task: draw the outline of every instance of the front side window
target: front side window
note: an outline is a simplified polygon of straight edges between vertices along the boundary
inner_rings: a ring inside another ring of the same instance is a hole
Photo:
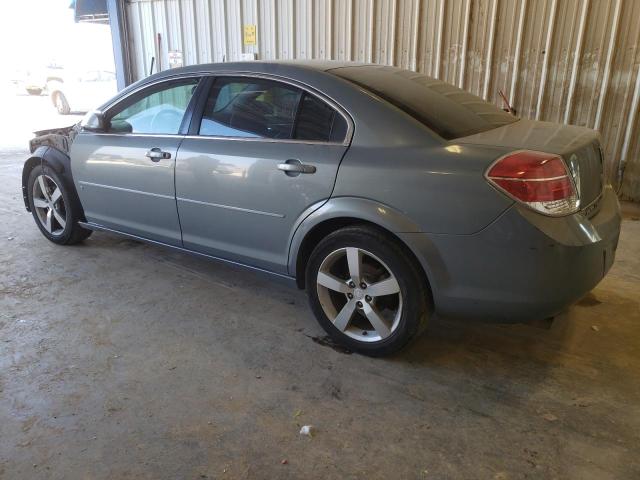
[[[197,84],[198,79],[192,78],[168,83],[150,88],[142,98],[136,96],[132,101],[116,107],[115,112],[110,117],[109,133],[174,134],[178,134],[183,117]]]
[[[219,77],[214,83],[206,103],[199,131],[199,135],[227,137],[262,138],[287,140],[292,139],[327,142],[343,142],[347,131],[347,121],[334,109],[318,98],[296,87],[283,83],[266,79],[243,77]]]

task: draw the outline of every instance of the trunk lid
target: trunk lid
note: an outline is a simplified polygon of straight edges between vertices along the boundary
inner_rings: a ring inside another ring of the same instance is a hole
[[[582,127],[530,120],[521,118],[519,121],[491,130],[454,140],[454,143],[503,147],[514,150],[532,150],[556,154],[562,157],[573,177],[579,194],[581,209],[589,207],[599,198],[603,188],[604,178],[604,172],[602,152],[600,146],[599,135],[597,131]]]

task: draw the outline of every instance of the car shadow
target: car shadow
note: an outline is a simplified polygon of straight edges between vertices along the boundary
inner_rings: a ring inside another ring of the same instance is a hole
[[[403,350],[394,355],[377,360],[388,362],[390,368],[394,364],[408,364],[414,367],[441,367],[451,371],[467,372],[475,370],[478,374],[523,375],[544,376],[544,370],[568,362],[575,362],[574,346],[581,336],[576,331],[577,319],[585,308],[599,305],[600,301],[591,293],[577,305],[551,319],[509,324],[488,322],[480,320],[464,320],[445,318],[434,315],[429,321],[426,331]],[[301,323],[299,331],[317,345],[330,348],[341,353],[352,353],[328,339],[320,329],[306,303],[306,294],[291,284],[274,281],[274,277],[239,267],[108,233],[100,232],[89,240],[92,250],[135,249],[136,255],[145,257],[178,274],[226,288],[232,288],[242,295],[244,291],[265,296],[277,297],[280,302],[295,303],[296,315]],[[586,327],[580,323],[580,328],[583,333]]]
[[[569,312],[563,312],[553,318],[523,323],[497,323],[480,319],[455,319],[433,316],[425,332],[404,350],[392,358],[395,362],[423,363],[449,365],[462,364],[473,358],[487,362],[498,357],[507,358],[512,362],[537,360],[544,363],[552,361],[555,356],[561,354],[565,343],[572,335],[572,325]]]

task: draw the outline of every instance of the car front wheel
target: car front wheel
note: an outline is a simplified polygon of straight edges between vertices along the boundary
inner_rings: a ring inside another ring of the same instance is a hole
[[[28,200],[30,209],[38,227],[46,238],[55,243],[66,245],[77,243],[89,237],[92,232],[79,226],[80,214],[79,202],[75,200],[73,194],[59,175],[49,167],[38,165],[30,172],[28,184]]]
[[[385,233],[367,226],[357,226],[340,229],[328,236],[318,244],[311,255],[306,274],[306,284],[311,306],[320,324],[335,341],[354,351],[372,356],[381,356],[393,353],[403,347],[424,328],[431,309],[430,297],[426,281],[416,266],[415,261],[399,242]]]

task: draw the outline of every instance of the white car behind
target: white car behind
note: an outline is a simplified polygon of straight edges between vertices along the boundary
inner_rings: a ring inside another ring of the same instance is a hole
[[[117,93],[117,86],[115,73],[103,70],[92,70],[76,75],[66,75],[63,79],[50,81],[46,86],[53,104],[59,113],[64,115],[74,112],[85,112],[91,110],[113,96]]]

